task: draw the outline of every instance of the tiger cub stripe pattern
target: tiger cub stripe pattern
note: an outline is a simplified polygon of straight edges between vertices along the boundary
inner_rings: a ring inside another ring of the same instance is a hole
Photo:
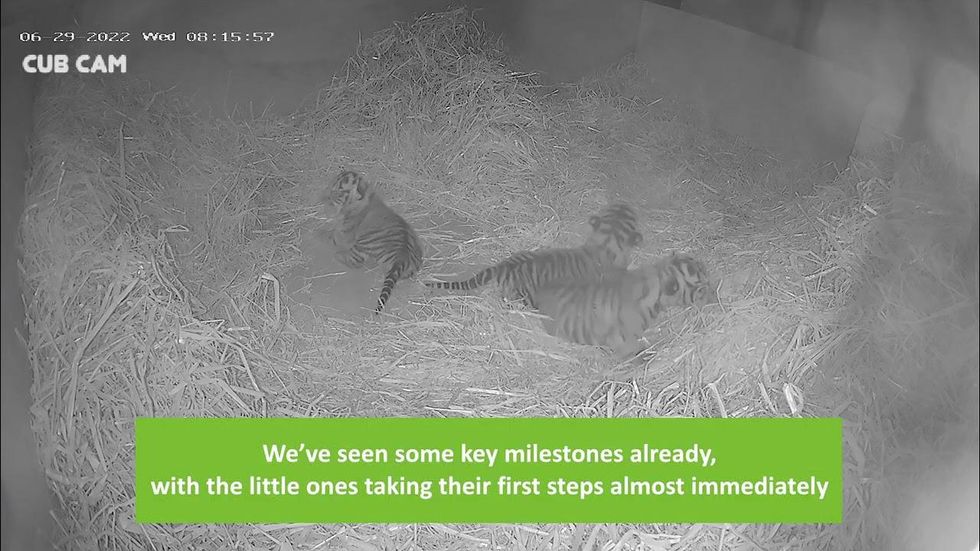
[[[674,306],[703,305],[718,300],[704,265],[689,255],[674,253],[655,262],[632,270],[621,269],[607,272],[599,278],[555,282],[540,289],[534,299],[539,312],[547,316],[543,322],[544,329],[549,334],[575,343],[605,346],[620,352],[634,345],[663,309]]]
[[[532,298],[536,289],[556,280],[597,277],[606,270],[613,268],[626,268],[630,263],[633,251],[642,243],[642,235],[638,230],[637,214],[628,204],[610,204],[589,220],[591,230],[585,243],[580,247],[545,249],[517,252],[497,264],[483,269],[470,278],[462,281],[428,281],[424,284],[431,288],[458,291],[471,291],[492,282],[497,284],[506,298],[523,301],[527,306],[535,307]]]
[[[339,208],[338,218],[331,235],[337,259],[345,265],[352,268],[372,267],[380,263],[387,268],[375,313],[380,313],[384,308],[397,282],[415,275],[422,265],[422,246],[416,233],[409,223],[385,204],[369,181],[357,172],[344,171],[337,177],[325,200]]]

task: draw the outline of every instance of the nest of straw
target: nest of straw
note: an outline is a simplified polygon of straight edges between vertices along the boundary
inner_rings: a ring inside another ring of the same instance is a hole
[[[36,377],[34,417],[43,464],[62,507],[63,546],[74,549],[579,548],[737,549],[781,547],[860,548],[887,542],[887,528],[899,512],[872,507],[893,495],[879,473],[886,454],[922,449],[929,442],[895,445],[890,420],[909,419],[899,392],[883,410],[856,396],[879,391],[882,360],[902,361],[911,384],[924,380],[919,365],[943,347],[944,376],[923,403],[958,419],[976,376],[962,373],[962,361],[976,361],[976,316],[953,307],[963,296],[962,274],[941,256],[959,242],[946,231],[922,232],[896,246],[894,211],[924,227],[940,228],[963,213],[923,219],[894,175],[869,163],[852,169],[808,199],[771,199],[773,186],[800,177],[763,152],[687,121],[684,109],[649,94],[630,60],[552,96],[541,95],[532,76],[510,71],[500,46],[467,10],[454,10],[390,28],[363,42],[344,72],[309,108],[291,117],[203,121],[178,99],[135,82],[64,79],[48,82],[38,121],[23,234],[29,356]],[[847,420],[845,525],[838,527],[668,525],[162,526],[133,523],[133,420],[138,416],[750,416],[843,415]],[[545,337],[532,315],[504,304],[491,292],[473,296],[432,295],[406,282],[388,317],[369,321],[325,314],[297,301],[282,282],[305,263],[301,240],[325,220],[315,203],[325,181],[342,167],[360,169],[378,181],[387,200],[416,225],[427,244],[428,270],[485,264],[518,249],[577,243],[581,224],[612,195],[628,198],[641,208],[647,239],[637,261],[646,262],[673,248],[690,251],[707,262],[721,281],[722,304],[698,311],[673,312],[647,335],[652,346],[638,361],[618,367],[606,352]],[[903,176],[913,184],[933,177],[921,162]],[[939,255],[921,263],[923,249]],[[918,321],[929,314],[939,327]]]

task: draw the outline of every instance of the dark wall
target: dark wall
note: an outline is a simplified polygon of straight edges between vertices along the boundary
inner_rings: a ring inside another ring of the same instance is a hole
[[[795,159],[819,163],[832,162],[841,168],[845,167],[873,90],[867,79],[827,61],[745,30],[651,3],[644,6],[637,56],[649,70],[658,88],[689,103],[716,126],[780,154],[789,161]]]
[[[2,363],[0,367],[2,399],[2,434],[0,440],[2,455],[2,549],[13,551],[41,549],[51,549],[55,538],[52,502],[37,456],[37,443],[31,425],[31,392],[32,374],[28,364],[24,339],[24,304],[21,296],[18,267],[18,227],[24,207],[24,187],[28,166],[25,146],[30,138],[33,125],[33,105],[37,82],[21,71],[21,59],[26,52],[36,53],[45,49],[37,46],[26,46],[17,39],[20,32],[34,30],[45,31],[50,23],[66,19],[69,11],[59,4],[39,2],[35,7],[4,4],[2,42],[2,210]],[[44,21],[36,21],[36,7],[48,12]]]
[[[601,69],[618,60],[635,49],[639,19],[643,2],[638,0],[469,0],[465,3],[479,10],[478,14],[491,31],[502,34],[509,51],[516,57],[522,69],[540,73],[544,81],[555,83],[574,81],[591,72]]]
[[[845,162],[853,146],[857,153],[867,153],[896,136],[909,141],[930,140],[960,162],[964,172],[977,174],[977,97],[978,3],[972,0],[684,0],[679,11],[661,7],[666,1],[647,4],[644,13],[639,52],[659,82],[682,98],[686,97],[715,124],[752,142],[792,157]]]
[[[974,0],[683,0],[681,9],[718,22],[747,30],[785,45],[792,46],[830,61],[836,65],[859,73],[870,80],[874,95],[857,143],[861,148],[866,140],[880,141],[883,133],[898,136],[910,141],[928,139],[946,148],[958,149],[969,154],[977,145],[967,137],[977,129],[963,124],[963,118],[977,118],[976,99],[978,64],[978,3]]]

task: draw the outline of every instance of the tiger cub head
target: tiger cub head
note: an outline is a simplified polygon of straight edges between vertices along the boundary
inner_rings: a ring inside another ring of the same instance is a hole
[[[641,245],[643,241],[642,235],[638,229],[638,218],[635,211],[628,205],[621,203],[614,203],[605,207],[598,213],[590,217],[589,222],[592,230],[586,241],[586,247],[597,248],[611,256],[612,264],[621,267],[627,267],[630,262],[633,250]]]
[[[658,262],[660,269],[660,300],[661,306],[701,306],[718,301],[717,292],[710,279],[707,269],[704,264],[689,255],[675,252]]]
[[[366,203],[372,193],[372,189],[369,181],[359,173],[352,171],[343,171],[337,177],[334,182],[332,187],[327,191],[325,199],[328,202],[339,208],[355,205],[359,203]]]

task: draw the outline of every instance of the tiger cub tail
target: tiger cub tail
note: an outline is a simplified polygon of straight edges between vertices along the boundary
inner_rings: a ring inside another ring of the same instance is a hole
[[[388,271],[384,279],[382,288],[378,299],[378,303],[375,310],[375,314],[380,314],[390,297],[397,282],[401,279],[407,267],[405,262],[398,261],[394,263]]]
[[[456,291],[471,291],[481,287],[497,279],[497,274],[498,266],[494,265],[483,269],[468,279],[459,281],[425,281],[424,285],[429,288]]]
[[[591,230],[584,244],[578,247],[519,251],[499,262],[478,272],[470,278],[462,281],[428,281],[424,283],[428,288],[456,291],[472,291],[493,281],[502,287],[506,298],[523,301],[529,307],[535,308],[533,296],[537,289],[555,281],[599,276],[603,270],[613,267],[625,268],[630,264],[632,251],[643,242],[635,209],[623,203],[611,203],[589,218]]]

